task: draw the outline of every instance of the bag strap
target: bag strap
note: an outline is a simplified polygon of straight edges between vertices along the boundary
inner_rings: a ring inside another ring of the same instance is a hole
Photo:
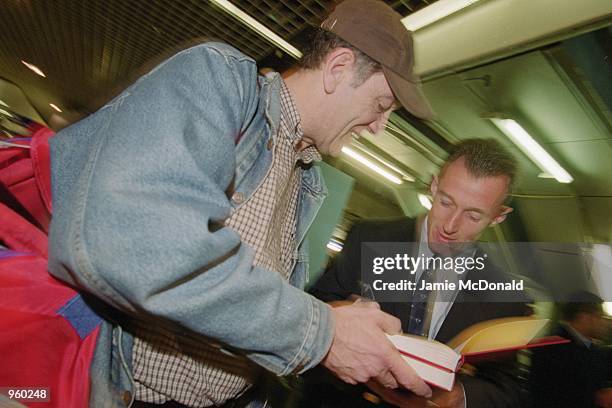
[[[31,154],[36,183],[45,206],[50,214],[52,214],[51,177],[50,166],[50,156],[49,139],[56,134],[50,128],[42,127],[35,132],[32,136],[31,147]]]

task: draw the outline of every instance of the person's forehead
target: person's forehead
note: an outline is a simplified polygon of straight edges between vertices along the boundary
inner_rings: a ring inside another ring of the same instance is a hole
[[[467,202],[470,207],[483,209],[502,201],[506,197],[508,178],[505,176],[488,176],[478,177],[471,174],[466,167],[460,158],[446,167],[439,180],[440,188],[441,192],[456,200],[460,199]]]
[[[392,90],[390,85],[383,72],[379,71],[372,74],[366,81],[373,90],[381,95],[387,96],[391,96],[395,97]]]

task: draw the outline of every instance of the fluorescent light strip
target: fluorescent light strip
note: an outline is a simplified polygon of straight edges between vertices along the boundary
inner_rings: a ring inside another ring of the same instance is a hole
[[[607,314],[608,316],[612,316],[612,302],[604,302],[604,310]]]
[[[342,147],[342,152],[363,164],[369,168],[387,179],[396,184],[402,184],[402,180],[390,173],[353,150],[349,147]]]
[[[427,195],[420,193],[418,195],[418,199],[421,205],[427,209],[427,210],[431,210],[432,206],[432,203],[430,199]]]
[[[58,106],[52,103],[48,104],[56,111],[61,113],[62,112],[63,112]]]
[[[26,149],[30,149],[30,146],[28,145],[21,144],[9,142],[2,140],[0,140],[0,146],[13,147],[23,148]]]
[[[46,76],[43,71],[36,66],[25,61],[21,60],[22,63],[31,70],[37,74],[43,77],[47,77]]]
[[[211,0],[211,2],[217,5],[230,15],[246,25],[257,33],[295,58],[298,59],[302,57],[302,53],[297,49],[265,26],[227,0]]]
[[[570,183],[574,180],[571,175],[555,161],[553,157],[540,146],[519,123],[512,119],[507,119],[491,118],[490,120],[519,147],[542,171],[551,175],[560,183]]]
[[[407,29],[411,31],[415,31],[421,28],[431,24],[441,19],[457,12],[469,6],[478,1],[479,0],[440,0],[418,11],[413,13],[402,19],[402,22]]]
[[[434,162],[438,161],[440,165],[444,163],[444,159],[440,158],[440,154],[431,147],[421,142],[416,138],[409,133],[399,127],[395,123],[388,122],[385,127],[387,131],[394,132],[403,137],[408,139],[414,145],[417,150],[420,149],[431,156],[430,161]],[[404,122],[409,126],[408,122]]]
[[[342,250],[343,246],[340,242],[337,241],[332,239],[327,243],[326,247],[330,250],[334,252],[339,252]]]
[[[359,143],[353,143],[353,146],[357,148],[362,152],[368,155],[378,161],[382,164],[388,167],[392,170],[402,175],[402,178],[413,183],[416,179],[411,175],[395,166],[379,156],[371,152]]]

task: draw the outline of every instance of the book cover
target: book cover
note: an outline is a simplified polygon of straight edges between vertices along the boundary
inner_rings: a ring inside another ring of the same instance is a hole
[[[535,338],[549,320],[530,317],[509,317],[482,322],[465,329],[447,344],[428,339],[424,337],[403,334],[387,336],[399,351],[404,359],[424,380],[430,384],[449,391],[452,389],[456,373],[464,363],[476,365],[486,361],[499,360],[512,357],[516,351],[521,349],[566,343],[570,341],[557,336]]]

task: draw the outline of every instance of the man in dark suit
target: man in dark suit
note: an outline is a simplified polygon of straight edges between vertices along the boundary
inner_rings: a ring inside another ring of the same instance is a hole
[[[511,187],[516,171],[515,159],[498,143],[491,140],[473,139],[460,143],[443,166],[439,176],[434,178],[431,185],[433,200],[432,208],[424,218],[416,220],[407,218],[388,221],[371,221],[356,224],[347,236],[342,252],[334,258],[320,279],[310,291],[317,297],[328,302],[354,300],[363,294],[360,274],[361,242],[412,242],[419,245],[419,253],[425,252],[431,256],[445,256],[468,252],[474,255],[479,254],[474,242],[487,227],[503,222],[512,209],[504,204]],[[423,307],[415,307],[416,302],[381,302],[379,307],[401,319],[404,332],[421,334],[442,342],[447,342],[465,328],[479,322],[496,318],[526,314],[524,303],[493,303],[480,291],[460,290],[444,302],[428,302],[428,316],[422,316]],[[397,405],[458,407],[483,408],[519,406],[520,388],[516,379],[515,364],[482,364],[474,376],[460,375],[451,392],[437,391],[431,401],[418,400],[387,389],[379,384],[370,383],[370,388],[387,401]],[[485,270],[479,273],[490,281],[506,281],[501,271],[487,262]]]
[[[593,339],[600,339],[604,334],[606,326],[603,316],[602,299],[592,293],[580,292],[570,296],[571,302],[562,305],[560,309],[562,320],[551,329],[551,334],[570,339],[571,343],[537,349],[533,351],[530,384],[534,408],[579,408],[608,407],[612,406],[612,390],[608,371],[610,367],[605,354],[605,350],[595,343]]]

